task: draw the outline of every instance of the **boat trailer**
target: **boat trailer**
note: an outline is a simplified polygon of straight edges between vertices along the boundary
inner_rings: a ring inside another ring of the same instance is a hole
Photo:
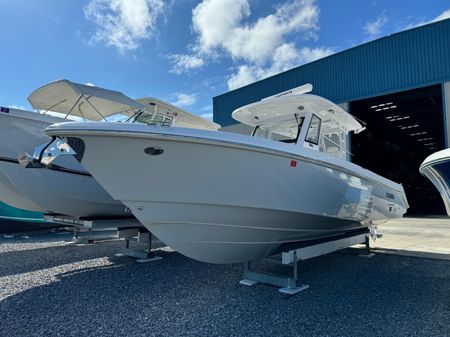
[[[251,269],[251,261],[244,262],[244,267],[243,278],[239,283],[246,286],[252,286],[261,283],[279,287],[279,292],[290,295],[294,295],[309,288],[309,285],[302,284],[299,279],[299,262],[305,260],[324,255],[351,247],[358,244],[364,244],[364,250],[358,248],[353,250],[353,254],[363,257],[371,257],[374,255],[371,251],[369,242],[371,237],[374,240],[383,236],[376,232],[376,228],[372,228],[332,238],[317,240],[307,241],[297,244],[295,248],[291,245],[286,245],[281,253],[264,259],[268,261],[292,266],[292,276],[259,272]]]

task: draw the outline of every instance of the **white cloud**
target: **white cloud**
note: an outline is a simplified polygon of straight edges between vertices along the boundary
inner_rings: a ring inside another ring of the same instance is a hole
[[[279,73],[303,64],[322,58],[335,52],[331,49],[327,48],[311,48],[305,47],[298,50],[293,43],[289,44],[284,44],[276,49],[273,55],[271,65],[267,67],[263,67],[256,65],[243,65],[239,66],[237,72],[231,75],[227,81],[228,89],[233,90],[256,81]]]
[[[192,23],[194,32],[198,34],[197,43],[193,49],[199,55],[213,57],[220,51],[225,51],[235,60],[242,60],[258,64],[264,64],[272,55],[274,50],[284,43],[286,35],[297,32],[311,33],[318,30],[318,21],[319,9],[316,5],[314,0],[292,0],[281,5],[273,13],[260,18],[252,24],[241,22],[251,15],[249,0],[203,0],[193,11]]]
[[[178,93],[174,93],[176,101],[175,100],[172,104],[176,106],[182,107],[189,106],[195,104],[197,100],[197,95],[194,93],[195,94]]]
[[[202,67],[204,64],[204,60],[201,58],[195,55],[173,54],[174,55],[169,55],[169,58],[172,62],[172,67],[170,71],[171,72],[176,74],[180,74]]]
[[[151,38],[156,33],[156,22],[164,11],[165,5],[163,0],[91,0],[84,9],[85,17],[95,23],[97,27],[95,34],[91,37],[91,42],[104,42],[108,46],[112,46],[117,48],[122,53],[138,48],[140,41]]]
[[[200,115],[200,117],[205,118],[203,119],[207,119],[211,121],[213,120],[213,113],[211,112],[209,113],[205,113]]]
[[[450,18],[450,8],[448,9],[430,21],[430,22],[434,22],[444,20]]]
[[[408,18],[408,22],[407,24],[403,24],[400,28],[400,30],[405,30],[417,27],[435,22],[443,20],[450,18],[450,8],[441,13],[437,16],[430,20],[426,20],[425,18],[414,18],[416,19]]]
[[[21,105],[13,104],[14,105],[9,105],[8,107],[13,109],[26,110],[25,106]]]
[[[237,68],[238,69],[237,73],[232,74],[228,80],[227,82],[228,88],[229,90],[233,90],[251,83],[257,81],[258,79],[257,74],[261,70],[254,66],[242,65]]]
[[[231,33],[235,27],[239,26],[240,21],[245,17],[250,15],[250,7],[247,0],[204,0],[194,8],[192,15],[193,30],[198,34],[198,44],[197,49],[205,53],[211,52],[214,48],[219,47],[229,38]]]
[[[252,22],[247,22],[251,16],[250,0],[204,0],[193,9],[192,16],[192,25],[193,31],[196,35],[196,43],[190,47],[192,55],[173,55],[169,56],[174,65],[171,72],[179,74],[189,70],[201,68],[210,60],[214,60],[224,54],[230,56],[235,63],[241,63],[227,81],[228,89],[233,89],[286,70],[299,65],[332,54],[332,50],[328,48],[299,48],[293,43],[286,42],[292,34],[300,35],[305,38],[315,37],[319,28],[318,21],[320,11],[315,0],[288,0],[275,8],[273,12]]]
[[[268,15],[250,21],[251,15],[250,0],[204,0],[193,9],[192,16],[192,28],[196,36],[196,42],[189,47],[192,55],[173,55],[168,57],[173,60],[174,66],[171,72],[179,74],[188,70],[201,68],[209,61],[228,55],[236,66],[227,81],[228,86],[231,90],[272,75],[331,54],[333,50],[326,48],[320,48],[298,47],[290,41],[294,33],[297,38],[316,38],[316,33],[319,28],[318,20],[320,11],[315,0],[287,0],[276,8]]]
[[[383,12],[375,19],[371,21],[368,21],[365,26],[364,29],[365,34],[371,39],[372,39],[376,38],[380,36],[384,27],[387,23],[388,22],[388,18]]]

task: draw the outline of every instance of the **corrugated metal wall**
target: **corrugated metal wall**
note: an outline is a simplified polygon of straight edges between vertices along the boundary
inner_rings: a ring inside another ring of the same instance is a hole
[[[445,20],[391,35],[350,49],[293,69],[213,98],[214,121],[224,126],[237,123],[231,118],[231,113],[236,108],[282,91],[307,83],[312,83],[314,87],[313,93],[327,98],[337,103],[350,101],[362,98],[444,82],[450,80],[450,19]]]

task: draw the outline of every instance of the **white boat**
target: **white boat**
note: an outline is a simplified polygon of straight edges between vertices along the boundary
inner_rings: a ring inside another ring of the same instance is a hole
[[[231,263],[247,261],[274,254],[301,241],[335,236],[369,227],[389,219],[402,217],[409,206],[402,186],[348,161],[346,149],[347,134],[351,131],[362,131],[362,125],[338,106],[321,97],[293,92],[245,106],[233,112],[233,116],[237,121],[254,127],[253,136],[179,128],[170,128],[133,124],[66,123],[53,125],[45,131],[48,135],[78,140],[84,146],[72,148],[81,158],[81,162],[115,200],[121,200],[144,226],[162,241],[184,255],[197,260],[212,263]]]
[[[450,217],[450,149],[445,149],[434,153],[429,156],[424,160],[419,169],[420,173],[424,176],[428,178],[438,190],[444,203],[447,213]]]
[[[45,135],[44,129],[54,123],[67,121],[63,118],[55,117],[50,115],[15,109],[2,108],[0,115],[0,200],[17,208],[42,212],[51,210],[41,205],[45,202],[43,198],[54,198],[54,189],[61,188],[71,188],[65,184],[55,183],[60,178],[70,172],[77,174],[79,179],[83,181],[81,185],[89,185],[94,193],[113,207],[118,206],[117,212],[123,212],[124,207],[120,202],[113,200],[101,186],[95,183],[91,185],[89,180],[93,180],[84,168],[75,159],[68,156],[57,160],[52,168],[47,172],[40,170],[26,170],[19,164],[18,155],[31,150],[36,146],[49,141],[49,137]],[[64,207],[71,207],[76,201],[77,197],[67,194],[63,201]],[[34,184],[39,184],[39,193],[28,193],[21,190],[25,185],[27,190],[33,188]],[[42,185],[36,175],[44,176],[51,175],[50,179]],[[45,195],[43,191],[49,191]],[[66,172],[61,170],[64,168]]]
[[[2,201],[12,206],[33,211],[50,212],[78,217],[112,217],[129,216],[125,206],[120,201],[112,199],[109,195],[73,156],[60,157],[46,170],[31,167],[26,169],[19,165],[18,155],[29,151],[38,145],[47,143],[51,140],[44,132],[45,128],[52,124],[67,121],[68,116],[80,119],[95,121],[114,119],[121,119],[125,121],[145,123],[149,122],[170,124],[179,119],[186,124],[191,123],[198,127],[217,128],[216,124],[204,120],[160,100],[149,98],[134,100],[116,91],[74,83],[67,80],[60,80],[46,85],[33,92],[29,97],[31,105],[45,113],[36,113],[16,109],[2,108],[0,114],[0,195]],[[66,114],[59,117],[44,112],[49,111]]]

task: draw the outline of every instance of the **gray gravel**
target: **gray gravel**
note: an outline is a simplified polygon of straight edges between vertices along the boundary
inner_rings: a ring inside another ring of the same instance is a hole
[[[68,246],[62,241],[70,237],[53,233],[22,238],[0,238],[0,336],[255,336],[450,336],[450,261],[431,260],[378,254],[370,259],[342,254],[333,254],[304,262],[301,266],[303,282],[310,285],[309,289],[293,297],[281,294],[273,287],[262,285],[247,287],[238,284],[242,271],[242,265],[213,265],[196,262],[177,253],[162,249],[157,252],[164,260],[146,264],[138,264],[131,258],[114,256],[122,246],[122,242],[106,242],[90,246]],[[282,266],[260,264],[261,269],[276,271],[285,271]]]

